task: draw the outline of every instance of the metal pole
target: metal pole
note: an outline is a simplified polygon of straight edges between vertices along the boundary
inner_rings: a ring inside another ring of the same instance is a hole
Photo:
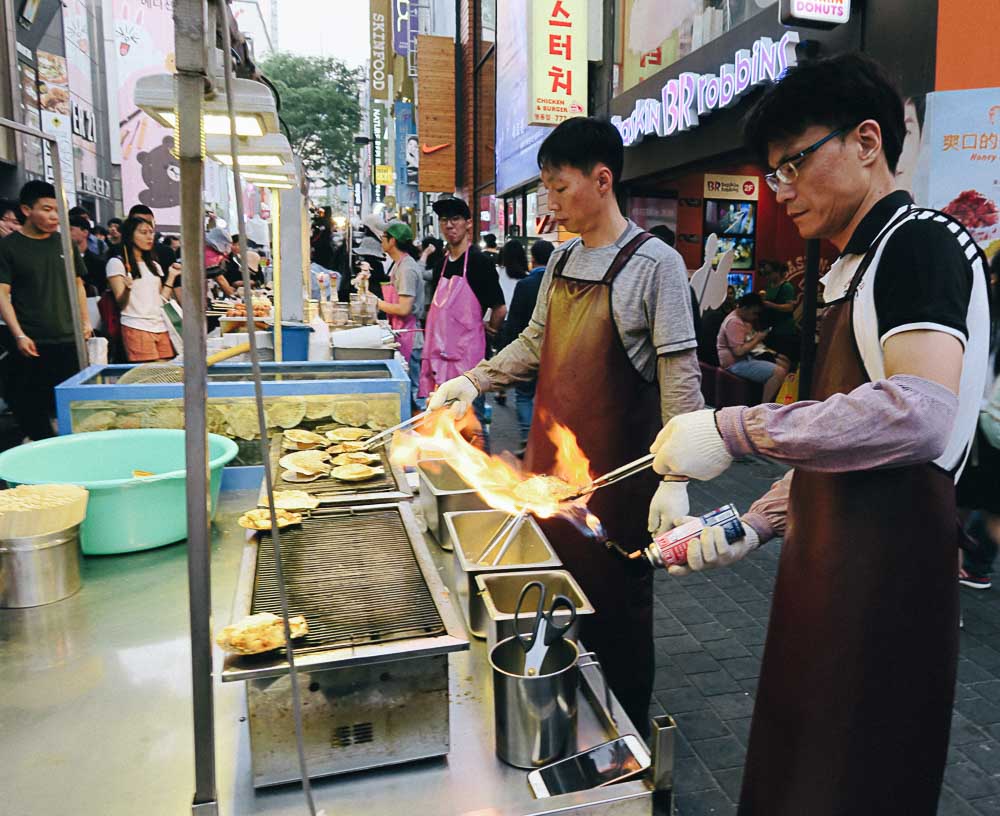
[[[178,130],[178,157],[180,162],[182,255],[188,268],[182,279],[184,366],[184,391],[189,602],[194,740],[195,788],[191,812],[202,816],[218,814],[216,783],[212,648],[210,637],[211,585],[209,514],[209,481],[206,418],[207,375],[204,279],[200,272],[204,256],[203,203],[203,139],[202,108],[208,64],[208,46],[215,41],[214,10],[209,8],[205,0],[175,0],[174,9]]]
[[[272,218],[272,290],[274,301],[273,313],[275,322],[274,343],[274,354],[276,362],[283,362],[283,337],[281,329],[282,315],[281,280],[281,271],[280,206],[281,190],[271,188],[270,192],[273,201]]]
[[[799,400],[807,400],[810,396],[816,349],[815,337],[817,296],[819,272],[820,241],[809,239],[806,243],[806,264],[803,295],[803,311],[801,325],[801,350],[799,370]]]
[[[78,363],[81,370],[88,365],[88,358],[82,332],[76,270],[74,259],[74,249],[69,231],[68,208],[62,181],[59,148],[56,139],[51,135],[5,118],[0,118],[0,127],[4,127],[48,143],[52,151],[54,185],[56,196],[60,227],[60,236],[63,254],[65,272],[71,306],[71,313]]]

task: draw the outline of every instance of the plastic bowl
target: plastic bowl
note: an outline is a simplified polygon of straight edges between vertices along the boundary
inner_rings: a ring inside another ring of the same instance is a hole
[[[133,552],[157,547],[185,539],[187,535],[185,444],[183,430],[139,429],[106,431],[66,435],[19,446],[0,454],[0,478],[12,486],[19,484],[65,483],[83,486],[90,492],[86,518],[81,528],[81,548],[84,554],[97,555]],[[221,435],[209,434],[211,516],[215,512],[224,466],[236,456],[238,449],[235,442]],[[150,472],[154,476],[137,478],[132,475],[135,470]]]

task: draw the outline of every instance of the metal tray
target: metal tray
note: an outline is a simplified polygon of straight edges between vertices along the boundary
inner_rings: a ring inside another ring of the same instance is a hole
[[[445,513],[489,509],[485,502],[475,490],[469,486],[444,459],[419,460],[416,465],[419,476],[419,500],[429,533],[443,550],[450,551],[454,548],[444,520]]]

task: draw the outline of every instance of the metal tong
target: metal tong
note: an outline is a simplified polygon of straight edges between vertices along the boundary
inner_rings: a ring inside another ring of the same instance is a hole
[[[371,451],[388,443],[396,432],[417,426],[429,417],[433,412],[429,410],[425,410],[414,415],[408,419],[377,434],[364,441],[364,446],[363,451],[367,452]],[[457,400],[450,400],[445,402],[443,408],[452,404]]]
[[[651,467],[655,457],[654,453],[645,456],[626,464],[595,479],[588,485],[575,494],[567,497],[562,501],[569,502],[578,500],[602,488],[609,486],[639,473]]]

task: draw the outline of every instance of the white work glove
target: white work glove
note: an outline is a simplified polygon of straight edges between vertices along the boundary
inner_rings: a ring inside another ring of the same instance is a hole
[[[658,486],[650,505],[648,519],[648,530],[654,537],[672,528],[675,519],[689,515],[689,504],[686,481],[664,481]]]
[[[661,431],[650,448],[650,452],[655,454],[653,468],[658,474],[685,476],[703,481],[713,479],[725,471],[733,461],[715,424],[714,412],[711,408],[674,416]]]
[[[703,529],[700,536],[691,540],[688,545],[687,556],[687,566],[673,565],[668,568],[670,575],[681,576],[706,569],[729,565],[743,558],[750,552],[758,547],[760,543],[758,533],[749,524],[741,522],[746,535],[731,544],[727,541],[723,527],[708,526]],[[676,526],[692,521],[692,516],[674,520]]]
[[[445,382],[430,395],[427,405],[429,411],[434,411],[444,407],[445,403],[452,402],[450,409],[455,419],[460,419],[465,415],[472,403],[479,395],[479,390],[469,377],[462,375]]]

